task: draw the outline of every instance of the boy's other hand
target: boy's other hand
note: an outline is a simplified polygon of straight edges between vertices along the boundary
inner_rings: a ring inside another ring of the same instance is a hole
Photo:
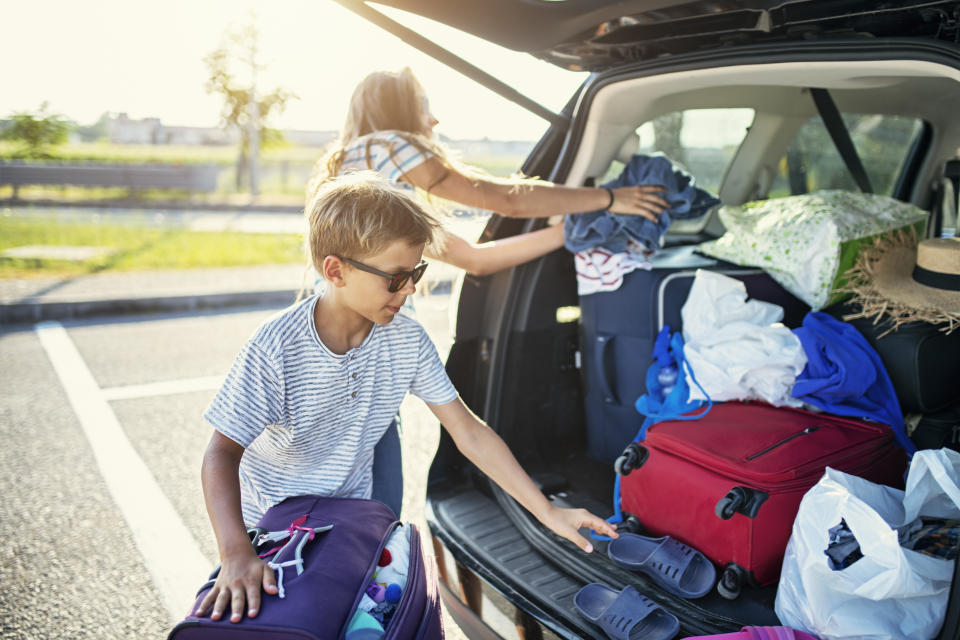
[[[569,540],[588,553],[594,551],[591,543],[578,532],[580,528],[587,527],[594,530],[599,534],[614,538],[618,537],[615,527],[604,520],[584,509],[575,509],[551,507],[551,511],[542,522],[559,535]]]
[[[204,616],[212,604],[211,620],[220,620],[229,607],[230,611],[230,621],[234,623],[239,622],[243,616],[245,603],[247,607],[247,617],[254,618],[258,614],[261,600],[261,586],[268,594],[278,594],[274,572],[270,567],[253,553],[251,548],[250,552],[236,559],[225,558],[214,585],[201,602],[196,612],[196,616]]]

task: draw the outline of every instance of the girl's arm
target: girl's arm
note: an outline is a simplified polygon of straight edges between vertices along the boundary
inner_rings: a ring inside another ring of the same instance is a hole
[[[544,217],[561,214],[586,212],[604,209],[617,213],[640,215],[656,222],[659,214],[670,206],[659,194],[664,190],[659,186],[632,186],[613,189],[614,201],[610,207],[610,194],[605,188],[569,187],[539,180],[525,180],[509,181],[483,176],[465,176],[455,168],[446,166],[437,157],[431,157],[403,174],[403,180],[434,195],[466,205],[492,211],[508,217]]]
[[[510,237],[505,239],[481,243],[472,243],[461,237],[448,232],[444,234],[442,246],[428,246],[425,252],[428,257],[437,259],[460,268],[473,275],[485,275],[518,265],[537,258],[563,246],[564,240],[562,223],[542,229]]]
[[[450,402],[442,405],[427,405],[451,436],[459,450],[481,470],[546,526],[559,535],[569,540],[588,553],[593,550],[592,544],[578,533],[578,528],[589,527],[601,534],[616,538],[617,534],[613,526],[585,509],[570,509],[556,507],[550,503],[522,468],[501,438],[466,407],[459,397]]]

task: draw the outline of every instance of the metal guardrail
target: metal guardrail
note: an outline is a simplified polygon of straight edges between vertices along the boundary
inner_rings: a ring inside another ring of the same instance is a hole
[[[68,185],[92,187],[125,187],[131,189],[183,189],[199,192],[216,192],[220,166],[213,164],[180,165],[166,164],[149,164],[139,165],[78,163],[74,164],[33,164],[0,162],[0,184],[13,184],[15,193],[20,185]]]

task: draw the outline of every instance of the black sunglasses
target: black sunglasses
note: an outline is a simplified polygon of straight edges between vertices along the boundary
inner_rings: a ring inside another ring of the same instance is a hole
[[[412,269],[390,274],[354,260],[338,256],[338,258],[350,265],[360,270],[389,279],[388,292],[396,292],[403,288],[410,279],[415,284],[421,279],[428,265],[424,260]]]

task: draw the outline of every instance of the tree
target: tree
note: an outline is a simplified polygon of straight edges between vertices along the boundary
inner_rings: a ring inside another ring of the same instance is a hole
[[[110,133],[110,114],[105,112],[99,118],[94,124],[77,126],[75,131],[78,137],[84,142],[95,142],[109,137]]]
[[[681,141],[681,134],[683,127],[683,111],[676,111],[653,119],[653,125],[655,141],[654,148],[681,165],[686,164],[685,149]]]
[[[20,148],[14,155],[25,158],[48,158],[53,156],[50,152],[52,148],[66,142],[72,127],[61,115],[48,113],[48,103],[44,102],[36,113],[24,112],[12,114],[8,124],[0,135],[0,139],[9,140],[20,144]]]
[[[221,116],[224,125],[237,127],[241,136],[241,146],[238,162],[237,185],[240,189],[242,177],[249,165],[251,169],[251,190],[256,196],[256,163],[260,147],[283,141],[282,133],[267,126],[267,121],[272,114],[282,112],[288,101],[298,96],[281,86],[265,93],[256,88],[257,74],[264,68],[257,61],[259,46],[259,34],[251,19],[250,23],[238,31],[228,31],[222,44],[204,58],[210,74],[205,86],[207,93],[220,93],[224,100]],[[238,64],[242,65],[244,78],[239,77],[233,68]]]

